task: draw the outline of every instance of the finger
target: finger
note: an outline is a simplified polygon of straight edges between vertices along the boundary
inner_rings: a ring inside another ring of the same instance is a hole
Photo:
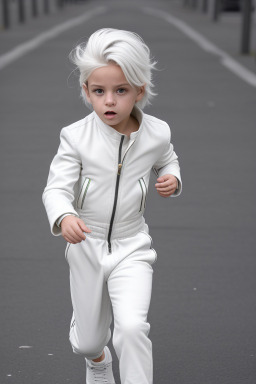
[[[64,236],[64,238],[68,243],[72,244],[76,244],[78,243],[68,238],[65,238]]]
[[[82,220],[79,220],[77,223],[83,232],[90,233],[91,233],[91,231],[85,224]]]
[[[162,194],[160,194],[161,197],[166,198],[170,196],[172,195],[170,194],[166,195]]]
[[[86,238],[85,234],[81,231],[81,233],[78,233],[75,231],[74,230],[75,236],[72,236],[79,242],[80,242],[86,239]]]
[[[70,237],[73,241],[80,242],[83,240],[80,236],[76,234],[76,232],[72,229],[74,228],[70,228],[69,231],[65,232],[64,234],[68,237]]]
[[[167,197],[165,196],[169,196],[173,194],[175,190],[174,189],[168,192],[159,192],[158,190],[158,193],[162,196]]]
[[[171,179],[173,179],[174,176],[170,174],[167,174],[163,175],[158,178],[157,177],[157,181],[161,183]]]
[[[176,188],[175,187],[172,183],[172,185],[170,185],[166,187],[161,187],[163,186],[156,188],[159,192],[160,191],[164,192],[169,191]]]
[[[170,194],[163,194],[159,193],[160,196],[166,198],[172,195]]]
[[[168,179],[168,180],[165,181],[161,183],[156,183],[155,186],[158,187],[165,187],[170,185],[174,182],[173,181]]]
[[[170,191],[160,191],[165,194],[166,193],[174,193],[176,189],[175,187],[170,189],[168,190]]]
[[[81,229],[78,223],[77,224],[73,229],[75,233],[81,240],[85,240],[86,237],[84,233]]]
[[[171,189],[170,191],[164,191],[166,192],[160,191],[158,191],[159,193],[163,195],[167,195],[171,193]]]
[[[157,182],[160,183],[164,182],[164,181],[167,179],[163,177],[165,176],[160,176],[162,177],[157,178]]]
[[[72,244],[77,244],[78,242],[71,236],[67,235],[63,235],[64,239],[68,242]]]

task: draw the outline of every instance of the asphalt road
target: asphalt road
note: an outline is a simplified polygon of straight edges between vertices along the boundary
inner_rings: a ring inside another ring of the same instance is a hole
[[[98,1],[75,5],[76,9],[29,26],[2,38],[3,44],[15,45],[74,16],[103,5],[104,11],[48,41],[12,63],[0,71],[1,149],[1,222],[0,285],[1,340],[0,383],[39,384],[85,383],[85,365],[83,360],[73,354],[67,337],[71,313],[68,274],[68,266],[64,258],[65,240],[51,236],[41,197],[46,181],[50,163],[57,149],[60,128],[81,118],[88,112],[80,100],[77,79],[68,60],[68,53],[76,44],[99,28],[108,27],[132,30],[140,34],[151,48],[159,68],[154,77],[158,96],[146,112],[168,121],[172,129],[172,138],[180,160],[184,187],[182,197],[164,200],[154,192],[154,175],[148,197],[146,217],[158,256],[154,269],[153,293],[149,317],[154,359],[154,384],[256,384],[256,332],[255,328],[256,308],[256,283],[255,188],[256,88],[248,84],[221,64],[217,57],[203,50],[174,26],[153,14],[145,13],[145,6],[162,10],[178,17],[183,15],[170,2],[153,0],[132,2]],[[110,341],[114,362],[114,374],[119,384],[118,363]]]

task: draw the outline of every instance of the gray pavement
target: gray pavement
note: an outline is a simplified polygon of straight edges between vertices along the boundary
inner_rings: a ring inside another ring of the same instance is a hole
[[[132,30],[142,35],[151,48],[160,69],[155,75],[156,90],[159,95],[146,112],[170,122],[175,149],[179,155],[184,185],[183,195],[176,199],[163,199],[155,193],[153,175],[148,199],[146,216],[158,255],[158,260],[154,267],[154,285],[149,317],[154,358],[154,384],[256,384],[256,348],[255,217],[255,147],[256,89],[225,68],[215,56],[204,51],[173,26],[153,15],[146,14],[143,10],[146,6],[163,10],[185,21],[234,57],[234,40],[229,46],[225,27],[214,31],[210,20],[184,10],[176,1],[135,1],[91,1],[67,7],[65,11],[29,24],[0,34],[1,54],[41,32],[103,4],[107,8],[103,13],[45,43],[0,71],[1,149],[1,229],[0,280],[1,344],[0,383],[42,384],[85,383],[85,366],[83,360],[72,353],[68,340],[68,331],[71,312],[67,264],[64,258],[64,240],[50,236],[48,223],[41,200],[41,195],[46,182],[49,166],[58,146],[60,128],[83,117],[87,112],[79,99],[79,89],[67,56],[72,47],[85,36],[102,27],[112,27]],[[114,374],[119,384],[118,363],[110,341],[114,359]],[[252,64],[246,58],[245,66],[253,71]],[[235,53],[239,62],[245,60]]]

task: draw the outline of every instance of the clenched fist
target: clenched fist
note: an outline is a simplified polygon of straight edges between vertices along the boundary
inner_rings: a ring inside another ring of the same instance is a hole
[[[178,187],[178,181],[176,177],[170,174],[166,174],[158,178],[157,181],[158,183],[155,184],[156,189],[160,196],[164,197],[168,197],[172,195],[176,190]]]

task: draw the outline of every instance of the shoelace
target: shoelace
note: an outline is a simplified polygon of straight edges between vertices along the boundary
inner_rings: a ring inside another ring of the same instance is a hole
[[[108,383],[108,379],[106,378],[106,374],[107,368],[110,364],[109,363],[103,366],[95,367],[90,367],[90,368],[92,371],[94,376],[95,382],[106,383]]]

